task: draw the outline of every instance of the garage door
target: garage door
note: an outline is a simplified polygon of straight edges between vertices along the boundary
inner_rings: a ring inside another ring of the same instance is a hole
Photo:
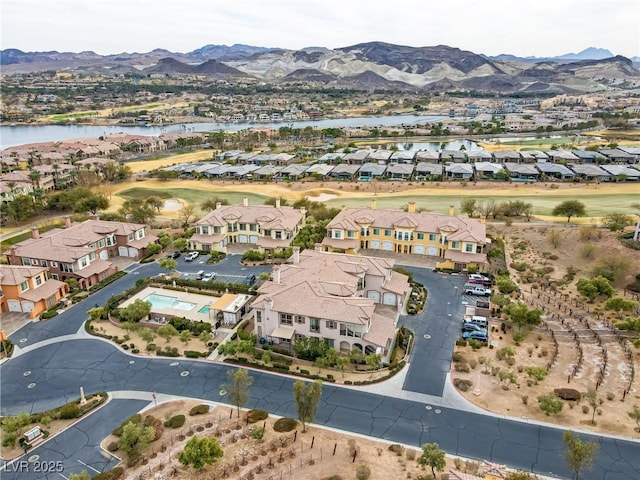
[[[383,298],[383,304],[388,305],[396,305],[396,295],[392,293],[384,293]]]
[[[425,249],[424,245],[416,245],[414,249],[414,253],[423,255],[425,253]]]
[[[26,313],[33,311],[34,307],[34,303],[29,301],[23,301],[22,304],[22,311]]]
[[[367,297],[374,300],[376,304],[377,303],[380,303],[380,293],[376,291],[370,291],[367,293]]]
[[[138,254],[138,249],[130,247],[128,250],[128,256],[132,258],[136,258]]]
[[[434,256],[438,256],[438,247],[433,246],[429,246],[427,250],[427,255]]]
[[[382,245],[382,249],[388,251],[393,251],[393,242],[389,241],[384,241]]]
[[[16,300],[8,300],[8,305],[10,313],[11,312],[22,312],[20,302]]]
[[[119,248],[118,246],[118,255],[122,257],[127,257],[128,255],[128,251],[127,247],[120,246]]]
[[[103,260],[107,260],[108,258],[108,251],[106,250],[100,251],[99,258]]]
[[[238,243],[248,243],[248,236],[246,235],[239,235],[238,238]]]
[[[369,247],[372,249],[380,249],[380,241],[378,240],[373,240],[369,242]]]
[[[255,244],[259,243],[258,242],[259,237],[256,235],[250,235],[249,239],[249,243]]]

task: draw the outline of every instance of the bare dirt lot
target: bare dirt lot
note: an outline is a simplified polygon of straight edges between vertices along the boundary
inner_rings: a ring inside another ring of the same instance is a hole
[[[543,324],[527,334],[519,347],[511,336],[517,328],[506,325],[506,331],[501,331],[504,318],[496,317],[491,324],[493,348],[456,347],[453,378],[471,381],[463,395],[483,408],[506,415],[518,416],[610,433],[637,436],[636,425],[628,416],[634,405],[640,404],[640,381],[634,371],[640,364],[640,352],[630,344],[637,335],[615,332],[610,328],[620,317],[604,308],[604,297],[590,304],[576,292],[575,285],[579,278],[590,276],[593,268],[617,258],[625,259],[623,271],[615,278],[616,296],[625,296],[624,288],[640,270],[640,256],[637,251],[626,247],[617,239],[618,234],[588,226],[526,226],[492,227],[493,234],[504,239],[511,278],[517,282],[522,292],[520,300],[543,311]],[[572,388],[583,394],[596,387],[596,411],[585,398],[565,402],[562,411],[554,416],[547,416],[539,408],[537,397],[558,388]],[[548,367],[548,377],[538,382],[527,373],[528,367]]]

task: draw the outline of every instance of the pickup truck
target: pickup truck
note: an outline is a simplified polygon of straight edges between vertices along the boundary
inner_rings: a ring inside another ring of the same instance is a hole
[[[491,289],[479,284],[467,283],[464,287],[464,294],[467,295],[490,296],[492,292]]]
[[[467,283],[472,284],[478,284],[482,285],[486,287],[491,287],[493,282],[490,278],[479,274],[469,274],[468,276]]]

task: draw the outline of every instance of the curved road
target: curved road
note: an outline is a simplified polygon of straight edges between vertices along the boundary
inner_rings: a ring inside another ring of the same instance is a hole
[[[219,402],[226,400],[218,394],[229,366],[203,361],[135,357],[104,341],[72,334],[81,330],[87,308],[134,283],[140,275],[150,275],[157,271],[157,265],[144,265],[51,321],[28,325],[11,337],[24,349],[2,365],[0,401],[3,415],[27,411],[42,411],[78,397],[80,385],[88,393],[100,390],[150,392],[199,398]],[[429,442],[436,442],[449,453],[471,458],[484,459],[543,474],[569,478],[571,474],[563,458],[562,428],[428,404],[423,401],[387,396],[358,389],[325,384],[316,420],[318,424],[416,446]],[[442,396],[448,372],[452,346],[459,329],[462,307],[459,289],[463,283],[462,277],[438,275],[423,269],[415,269],[416,278],[429,288],[429,305],[421,316],[401,319],[416,330],[416,343],[403,389],[419,395]],[[584,479],[626,480],[640,477],[640,442],[595,435],[583,435],[599,443],[600,448],[594,469],[583,474]],[[247,407],[263,408],[277,415],[297,416],[291,392],[294,378],[262,372],[251,372],[255,379]],[[140,408],[141,400],[114,400],[130,411]],[[104,414],[109,419],[99,423],[101,430],[109,431],[121,421]],[[56,442],[71,441],[74,432],[64,433]],[[28,478],[4,471],[3,478]],[[92,415],[79,423],[79,429]]]

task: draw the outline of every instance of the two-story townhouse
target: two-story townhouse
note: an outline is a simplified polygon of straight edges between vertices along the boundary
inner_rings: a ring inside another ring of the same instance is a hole
[[[365,354],[377,353],[387,362],[391,353],[397,331],[396,322],[405,305],[410,289],[407,276],[393,271],[394,261],[389,259],[306,250],[302,252],[295,246],[291,263],[274,267],[270,279],[260,286],[256,300],[252,304],[255,334],[259,337],[289,349],[299,337],[314,337],[323,339],[333,348],[345,354],[356,348]]]
[[[195,223],[196,232],[189,241],[190,248],[195,250],[227,252],[227,244],[246,244],[248,248],[252,244],[262,251],[279,251],[289,247],[299,230],[305,223],[306,211],[304,207],[298,210],[291,207],[282,206],[278,197],[275,206],[269,205],[249,205],[248,197],[243,197],[243,205],[222,205],[218,203],[215,209]]]
[[[82,288],[88,288],[116,272],[116,268],[107,260],[112,257],[127,257],[137,260],[146,255],[147,245],[157,242],[157,237],[148,233],[147,225],[122,222],[101,221],[96,217],[74,225],[68,216],[64,216],[64,228],[53,229],[41,235],[37,228],[32,228],[32,238],[15,244],[9,251],[4,252],[10,265],[37,266],[48,268],[53,279],[65,281],[73,278],[77,280]]]
[[[65,282],[48,278],[48,267],[32,266],[0,265],[0,312],[19,312],[28,313],[30,318],[34,318],[57,303],[68,293],[69,287]]]
[[[344,208],[327,226],[327,235],[321,244],[324,251],[355,253],[361,248],[365,249],[389,251],[397,253],[435,256],[441,258],[436,267],[445,269],[464,270],[472,265],[482,269],[486,261],[485,247],[488,242],[486,235],[486,226],[483,221],[455,214],[454,207],[450,207],[449,215],[427,212],[416,212],[415,202],[410,202],[406,211],[394,209],[376,209],[376,200],[372,199],[370,208]]]

